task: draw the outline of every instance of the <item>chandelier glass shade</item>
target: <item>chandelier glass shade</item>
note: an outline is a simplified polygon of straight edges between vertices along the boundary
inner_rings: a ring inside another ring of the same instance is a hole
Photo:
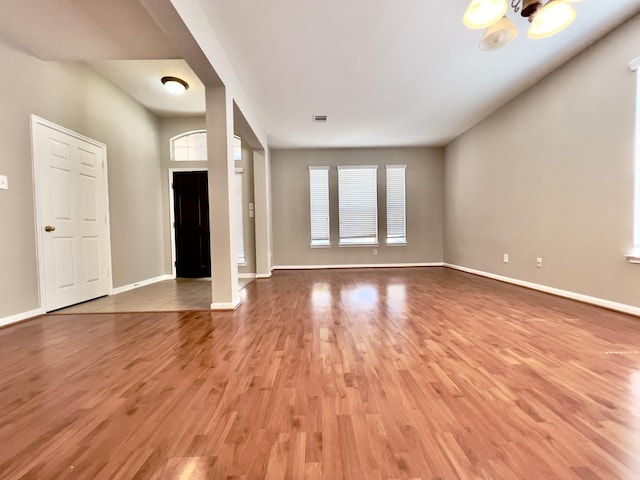
[[[479,45],[481,50],[495,50],[503,47],[515,39],[518,34],[518,30],[514,23],[504,15],[499,21],[488,27]]]
[[[539,10],[535,15],[528,33],[529,37],[536,39],[549,37],[561,31],[570,25],[576,17],[576,13],[572,6],[565,1],[559,0],[552,0]]]
[[[472,0],[465,13],[463,19],[465,26],[472,29],[479,29],[486,28],[497,22],[506,14],[508,7],[506,0]]]
[[[516,26],[506,15],[509,9],[506,0],[472,0],[464,14],[463,21],[464,25],[472,29],[486,29],[480,44],[480,50],[494,50],[505,46],[516,38],[518,34],[518,30]],[[535,39],[545,38],[554,35],[569,26],[576,17],[576,12],[570,3],[566,0],[547,0],[543,7],[541,0],[512,0],[511,5],[515,14],[519,13],[531,23],[528,33],[529,37]]]

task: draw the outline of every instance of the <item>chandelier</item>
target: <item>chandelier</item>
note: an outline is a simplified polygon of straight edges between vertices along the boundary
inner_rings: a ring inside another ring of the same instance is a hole
[[[517,37],[518,33],[517,27],[506,15],[509,8],[506,0],[471,0],[463,18],[464,25],[472,29],[486,29],[479,46],[483,50],[494,50],[505,46]],[[530,38],[539,39],[551,36],[561,31],[570,25],[576,17],[576,12],[567,0],[548,0],[545,4],[540,0],[511,0],[511,7],[515,13],[527,18],[530,23],[528,34]]]

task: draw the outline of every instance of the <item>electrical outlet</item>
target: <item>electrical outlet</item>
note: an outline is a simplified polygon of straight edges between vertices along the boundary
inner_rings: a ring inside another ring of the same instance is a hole
[[[542,268],[542,257],[537,257],[536,261],[536,265],[538,268]]]
[[[509,255],[508,253],[504,253],[503,256],[503,262],[505,263],[509,263]]]
[[[378,251],[378,250],[374,248],[373,251],[373,255],[377,255]]]
[[[8,188],[8,177],[4,175],[0,175],[0,189],[4,189],[7,190]]]

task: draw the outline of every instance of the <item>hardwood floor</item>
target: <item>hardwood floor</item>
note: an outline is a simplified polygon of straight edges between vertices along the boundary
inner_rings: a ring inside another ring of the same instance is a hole
[[[234,312],[167,312],[159,313],[50,315],[0,330],[0,478],[5,479],[429,479],[640,479],[640,320],[635,318],[447,269],[412,269],[275,272],[272,279],[253,282],[242,291],[244,303]]]

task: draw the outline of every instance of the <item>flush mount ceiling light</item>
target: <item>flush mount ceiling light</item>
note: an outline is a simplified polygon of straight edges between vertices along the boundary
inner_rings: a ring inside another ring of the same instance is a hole
[[[175,95],[179,95],[185,92],[189,87],[188,83],[181,79],[176,77],[168,76],[160,78],[162,83],[170,94]]]
[[[506,17],[508,6],[506,0],[471,0],[463,18],[463,22],[468,28],[475,29],[487,28],[479,45],[482,50],[494,50],[505,46],[517,37],[518,31],[514,23]],[[545,4],[540,0],[512,0],[511,4],[513,11],[528,19],[531,24],[528,34],[530,38],[539,39],[551,36],[563,30],[571,24],[577,15],[574,9],[567,0],[547,0]]]

